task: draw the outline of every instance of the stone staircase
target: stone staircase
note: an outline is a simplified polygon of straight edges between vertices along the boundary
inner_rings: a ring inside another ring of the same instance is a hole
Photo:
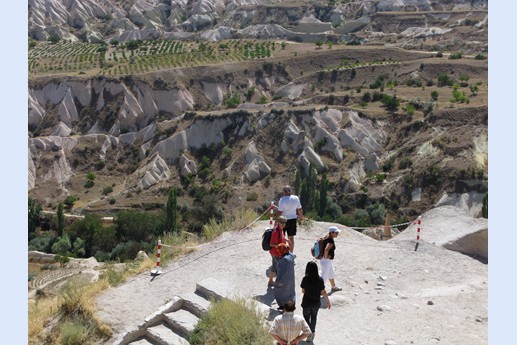
[[[154,313],[145,318],[144,322],[133,329],[113,340],[108,344],[115,345],[189,345],[188,339],[203,314],[207,312],[210,306],[210,300],[229,299],[233,299],[239,297],[238,292],[231,286],[212,278],[207,278],[196,284],[196,291],[173,297],[173,299]],[[262,303],[255,301],[256,308],[264,315],[265,323],[274,318],[279,312]]]

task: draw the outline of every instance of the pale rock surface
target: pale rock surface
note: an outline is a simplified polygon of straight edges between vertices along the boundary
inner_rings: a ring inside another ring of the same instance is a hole
[[[180,175],[183,177],[186,177],[191,174],[196,175],[197,173],[197,168],[195,162],[191,160],[184,155],[181,155],[179,162]]]
[[[147,159],[142,168],[139,168],[133,175],[137,180],[133,187],[141,190],[149,188],[155,184],[161,181],[165,181],[169,179],[171,175],[170,170],[165,161],[157,152]]]
[[[380,242],[338,224],[320,222],[304,223],[298,227],[295,272],[296,286],[299,287],[307,262],[312,260],[309,250],[315,239],[326,233],[329,225],[337,225],[343,230],[336,240],[336,254],[334,262],[337,283],[344,290],[330,295],[332,306],[330,310],[321,308],[319,312],[315,344],[322,345],[351,344],[427,344],[440,339],[440,343],[460,345],[480,345],[488,343],[488,266],[467,256],[433,245],[424,236],[416,253],[414,239],[403,238]],[[276,309],[274,290],[267,288],[267,271],[272,262],[270,256],[262,250],[260,243],[263,230],[269,221],[257,221],[247,229],[225,233],[213,242],[199,246],[197,250],[163,267],[161,275],[153,279],[149,272],[145,272],[112,289],[107,290],[94,301],[98,308],[96,315],[113,327],[115,337],[125,330],[141,323],[174,296],[193,292],[196,283],[212,277],[237,289],[242,296],[256,299]],[[448,229],[448,224],[454,215],[440,215],[440,208],[436,212],[430,211],[437,227],[436,234]],[[301,315],[301,290],[297,288],[297,308],[294,314]],[[374,290],[380,276],[388,277],[382,290]],[[389,306],[392,310],[379,312],[377,306]],[[431,220],[427,212],[421,218]],[[241,256],[246,252],[246,260]]]
[[[488,258],[488,220],[484,218],[474,218],[466,211],[460,208],[452,206],[440,206],[429,211],[422,215],[420,230],[420,238],[428,243],[461,252],[479,256],[483,258]],[[407,229],[390,241],[399,241],[416,239],[418,224],[411,224]]]

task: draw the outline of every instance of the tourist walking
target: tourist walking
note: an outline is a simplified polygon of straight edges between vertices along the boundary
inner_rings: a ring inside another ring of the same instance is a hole
[[[337,286],[336,287],[334,269],[333,262],[335,255],[336,244],[335,243],[335,238],[337,238],[341,230],[334,226],[330,226],[328,235],[324,241],[324,254],[320,261],[322,269],[322,273],[321,275],[324,281],[329,280],[331,287],[331,292],[341,291],[343,289]]]
[[[297,222],[303,220],[303,212],[299,197],[291,194],[292,190],[290,186],[287,185],[283,187],[283,195],[279,201],[279,205],[277,211],[277,216],[281,215],[287,217],[287,223],[283,232],[287,234],[290,245],[290,250],[293,254],[295,245],[294,237],[296,236],[297,230]]]
[[[311,332],[307,322],[299,315],[294,315],[295,307],[295,301],[288,301],[283,305],[284,313],[278,316],[274,319],[269,331],[272,337],[277,341],[277,345],[298,345],[300,341],[310,336]]]
[[[295,292],[295,281],[294,258],[292,254],[289,250],[289,245],[286,243],[282,243],[277,246],[279,252],[282,256],[277,263],[276,281],[274,287],[274,295],[278,305],[278,308],[281,312],[285,303],[289,301],[296,301]]]
[[[301,305],[303,309],[303,317],[308,324],[312,333],[306,340],[310,342],[314,339],[318,313],[321,303],[320,297],[322,294],[326,301],[326,306],[329,310],[332,306],[326,291],[323,279],[319,276],[317,263],[314,261],[309,261],[306,266],[305,275],[302,280],[300,287],[302,288],[303,296]]]
[[[270,244],[271,248],[269,251],[272,259],[272,264],[271,269],[269,275],[268,287],[273,287],[275,283],[274,280],[277,270],[277,262],[283,257],[279,250],[278,246],[283,243],[286,243],[286,239],[283,230],[286,224],[287,220],[285,216],[280,216],[277,220],[276,225],[273,230],[271,234]]]

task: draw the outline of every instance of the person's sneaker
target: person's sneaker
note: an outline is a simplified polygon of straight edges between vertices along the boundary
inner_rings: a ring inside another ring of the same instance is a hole
[[[268,287],[274,287],[275,284],[273,280],[273,282],[271,281],[268,282]]]
[[[334,286],[333,288],[332,286],[331,292],[343,291],[342,290],[342,288],[340,287]]]
[[[309,335],[306,339],[307,342],[312,342],[314,339],[315,333],[311,333],[311,335]]]

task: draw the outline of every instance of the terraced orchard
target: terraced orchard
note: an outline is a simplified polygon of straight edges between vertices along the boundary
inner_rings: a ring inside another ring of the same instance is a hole
[[[37,43],[29,49],[29,76],[35,76],[61,74],[97,74],[115,76],[150,72],[178,67],[188,67],[192,66],[243,61],[249,59],[263,59],[272,57],[275,50],[280,44],[273,41],[253,41],[235,40],[220,42],[186,42],[170,40],[137,40],[121,44],[113,40],[110,45],[70,42],[61,41],[57,43]]]

